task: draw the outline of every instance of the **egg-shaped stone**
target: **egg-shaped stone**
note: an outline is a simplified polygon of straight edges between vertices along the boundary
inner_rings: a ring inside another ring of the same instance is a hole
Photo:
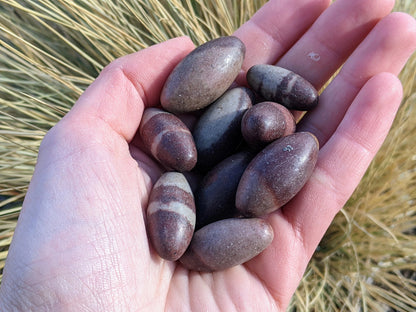
[[[251,67],[247,73],[247,82],[251,88],[266,100],[276,102],[283,105],[289,109],[306,111],[304,110],[310,110],[318,105],[319,95],[317,91],[311,83],[299,75],[291,71],[281,67],[267,64],[259,64]]]
[[[296,123],[294,117],[290,111],[284,106],[274,102],[266,102],[268,101],[256,104],[246,111],[241,122],[241,130],[243,137],[248,144],[255,149],[259,149],[264,147],[271,142],[281,137],[294,133],[296,129]]]
[[[231,218],[211,223],[196,231],[187,251],[179,260],[185,268],[190,270],[210,272],[223,270],[245,263],[256,256],[269,246],[274,236],[273,229],[266,220],[255,218],[245,219]]]
[[[196,230],[210,223],[223,219],[235,217],[237,213],[235,206],[235,196],[239,181],[244,171],[255,154],[249,151],[243,151],[232,155],[222,161],[206,174],[202,180],[197,192],[195,194],[195,198],[197,213]]]
[[[199,46],[184,58],[174,69],[168,77],[165,83],[161,93],[160,99],[162,107],[168,111],[175,113],[182,113],[194,111],[204,108],[213,102],[223,94],[231,85],[240,71],[243,61],[245,53],[245,47],[242,41],[236,37],[232,36],[225,36],[209,41]]]
[[[280,208],[296,195],[301,189],[310,177],[317,161],[319,147],[317,139],[311,133],[305,132],[298,132],[278,139],[259,152],[256,157],[252,160],[241,177],[237,190],[236,197],[236,206],[241,215],[255,217],[263,216]]]
[[[238,87],[227,91],[204,112],[199,119],[196,124],[193,131],[193,135],[198,155],[198,160],[197,167],[203,170],[208,170],[225,158],[235,152],[237,148],[242,142],[241,125],[241,120],[244,114],[252,105],[252,100],[253,94],[249,89],[242,87]]]
[[[155,184],[150,195],[147,211],[147,229],[149,238],[154,248],[159,256],[167,260],[174,261],[180,258],[187,248],[192,238],[194,231],[196,219],[194,198],[190,187],[186,179],[182,173],[174,172],[167,172],[162,175]]]
[[[196,165],[197,159],[197,153],[192,134],[183,122],[176,116],[168,112],[155,108],[148,108],[144,111],[141,123],[139,128],[139,132],[145,147],[155,159],[159,161],[167,170],[180,172],[189,171]]]

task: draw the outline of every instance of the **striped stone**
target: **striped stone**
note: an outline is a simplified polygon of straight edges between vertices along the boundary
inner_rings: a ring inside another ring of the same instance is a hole
[[[195,166],[197,159],[197,153],[194,141],[191,133],[184,123],[177,117],[172,114],[156,108],[147,108],[144,112],[140,126],[139,131],[145,147],[152,156],[164,166],[167,170],[180,172],[189,171]]]
[[[306,111],[313,108],[318,104],[319,96],[317,91],[312,84],[302,77],[291,71],[277,66],[265,64],[259,64],[251,67],[247,73],[247,82],[251,88],[266,100],[276,102],[283,105],[289,109]]]
[[[167,260],[174,261],[181,257],[187,248],[191,240],[194,231],[196,219],[194,198],[190,187],[186,179],[182,173],[174,172],[167,172],[161,176],[155,184],[151,192],[147,209],[147,225],[148,235],[153,247],[159,255],[161,257]]]
[[[241,132],[246,142],[253,148],[257,150],[263,148],[268,144],[281,137],[294,133],[296,129],[296,124],[293,114],[285,107],[277,103],[267,101],[259,103],[247,110],[242,119],[241,126]]]
[[[215,271],[224,270],[248,261],[263,251],[272,241],[274,236],[272,227],[264,220],[256,218],[246,219],[231,218],[219,221],[209,224],[195,232],[194,236],[188,249],[179,261],[188,269],[196,271]]]

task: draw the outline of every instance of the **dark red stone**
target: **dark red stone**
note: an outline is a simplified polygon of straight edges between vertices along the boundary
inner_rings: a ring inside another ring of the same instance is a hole
[[[310,110],[317,106],[319,99],[319,94],[312,84],[299,75],[286,69],[277,66],[265,64],[259,64],[251,67],[247,73],[247,82],[251,88],[266,100],[276,102],[283,105],[289,109],[298,110]]]
[[[186,269],[197,271],[207,271],[207,272],[224,270],[244,263],[255,257],[265,249],[273,241],[273,230],[269,224],[264,220],[255,218],[247,219],[241,219],[233,218],[218,221],[205,226],[194,233],[194,236],[186,252],[179,260]]]
[[[241,129],[242,134],[246,142],[252,147],[256,149],[263,148],[269,143],[281,137],[294,133],[296,128],[296,123],[294,117],[288,109],[278,103],[270,102],[261,102],[248,109],[242,118]]]
[[[181,257],[188,247],[194,231],[194,227],[185,220],[182,215],[176,213],[159,210],[151,215],[148,219],[147,223],[149,234],[150,232],[149,238],[151,239],[152,245],[156,250],[160,257],[171,261],[175,261]]]
[[[301,189],[312,174],[314,168],[317,161],[318,153],[318,141],[312,134],[305,132],[299,132],[278,139],[269,145],[258,154],[250,163],[240,179],[236,195],[236,206],[241,215],[255,217],[263,216],[280,208],[296,195]]]
[[[145,147],[153,157],[161,163],[167,170],[183,172],[191,170],[196,164],[197,160],[197,153],[194,141],[191,132],[179,118],[172,114],[155,108],[147,108],[144,112],[139,131]]]
[[[195,205],[193,195],[189,185],[183,174],[175,172],[167,172],[161,176],[155,184],[151,192],[149,199],[149,204],[147,210],[147,229],[150,242],[160,257],[170,261],[174,261],[181,257],[187,248],[192,238],[195,226]]]

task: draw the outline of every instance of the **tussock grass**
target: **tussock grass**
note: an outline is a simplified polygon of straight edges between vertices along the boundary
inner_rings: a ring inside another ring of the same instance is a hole
[[[45,133],[68,111],[79,96],[98,74],[103,67],[114,59],[176,36],[187,35],[197,44],[222,35],[230,34],[253,14],[267,0],[122,0],[118,1],[106,0],[0,0],[0,272],[3,267],[19,213],[34,167],[40,142]],[[292,301],[290,309],[294,311],[412,311],[416,308],[416,147],[414,139],[416,132],[416,56],[412,56],[400,77],[404,87],[405,97],[389,136],[351,199],[335,219],[316,252]],[[398,0],[395,9],[416,15],[416,3],[412,0]]]

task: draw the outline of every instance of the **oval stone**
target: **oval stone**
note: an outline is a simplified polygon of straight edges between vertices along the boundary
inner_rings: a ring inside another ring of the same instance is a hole
[[[196,217],[195,216],[195,206],[193,194],[187,181],[183,174],[176,172],[167,172],[161,176],[155,184],[150,194],[149,203],[147,210],[147,227],[149,238],[154,248],[159,256],[167,260],[174,261],[180,258],[186,250],[192,238],[195,226]]]
[[[228,89],[235,79],[241,68],[245,53],[245,47],[242,41],[236,37],[232,36],[225,36],[209,41],[199,46],[189,54],[176,66],[167,79],[161,93],[160,99],[162,107],[168,111],[175,113],[181,113],[195,111],[204,108],[213,102],[218,98]]]
[[[255,218],[247,219],[230,218],[212,223],[196,231],[187,251],[179,260],[188,270],[211,272],[214,271],[224,270],[246,262],[253,258],[263,251],[272,241],[274,236],[272,227],[264,220]]]
[[[251,88],[266,100],[276,102],[283,105],[289,109],[306,111],[313,108],[318,104],[319,96],[317,91],[312,84],[298,74],[281,67],[265,64],[259,64],[251,67],[247,73],[247,82]]]
[[[237,213],[235,206],[235,197],[238,184],[243,173],[254,155],[251,151],[243,151],[230,156],[218,164],[210,171],[206,175],[202,180],[199,189],[195,194],[195,198],[197,213],[196,230],[210,223],[223,219],[235,217]]]
[[[194,128],[193,135],[198,155],[198,160],[197,167],[203,170],[208,170],[225,158],[233,153],[242,142],[241,125],[241,120],[246,110],[252,106],[252,100],[253,94],[249,89],[242,87],[238,87],[227,91],[203,113],[197,122]]]
[[[274,102],[261,102],[247,110],[242,119],[241,126],[241,130],[243,137],[248,144],[255,149],[263,148],[269,143],[281,137],[294,133],[296,129],[296,123],[294,117],[290,111],[284,106]]]
[[[298,132],[278,139],[270,144],[257,155],[250,163],[240,179],[236,195],[236,206],[239,212],[245,216],[263,216],[280,208],[296,195],[300,191],[311,175],[317,161],[319,147],[317,139],[311,133],[305,132]]]
[[[194,141],[191,132],[179,118],[172,114],[156,108],[148,108],[144,111],[139,131],[145,147],[155,159],[159,161],[167,170],[180,172],[189,171],[194,167],[197,161],[197,153]]]

